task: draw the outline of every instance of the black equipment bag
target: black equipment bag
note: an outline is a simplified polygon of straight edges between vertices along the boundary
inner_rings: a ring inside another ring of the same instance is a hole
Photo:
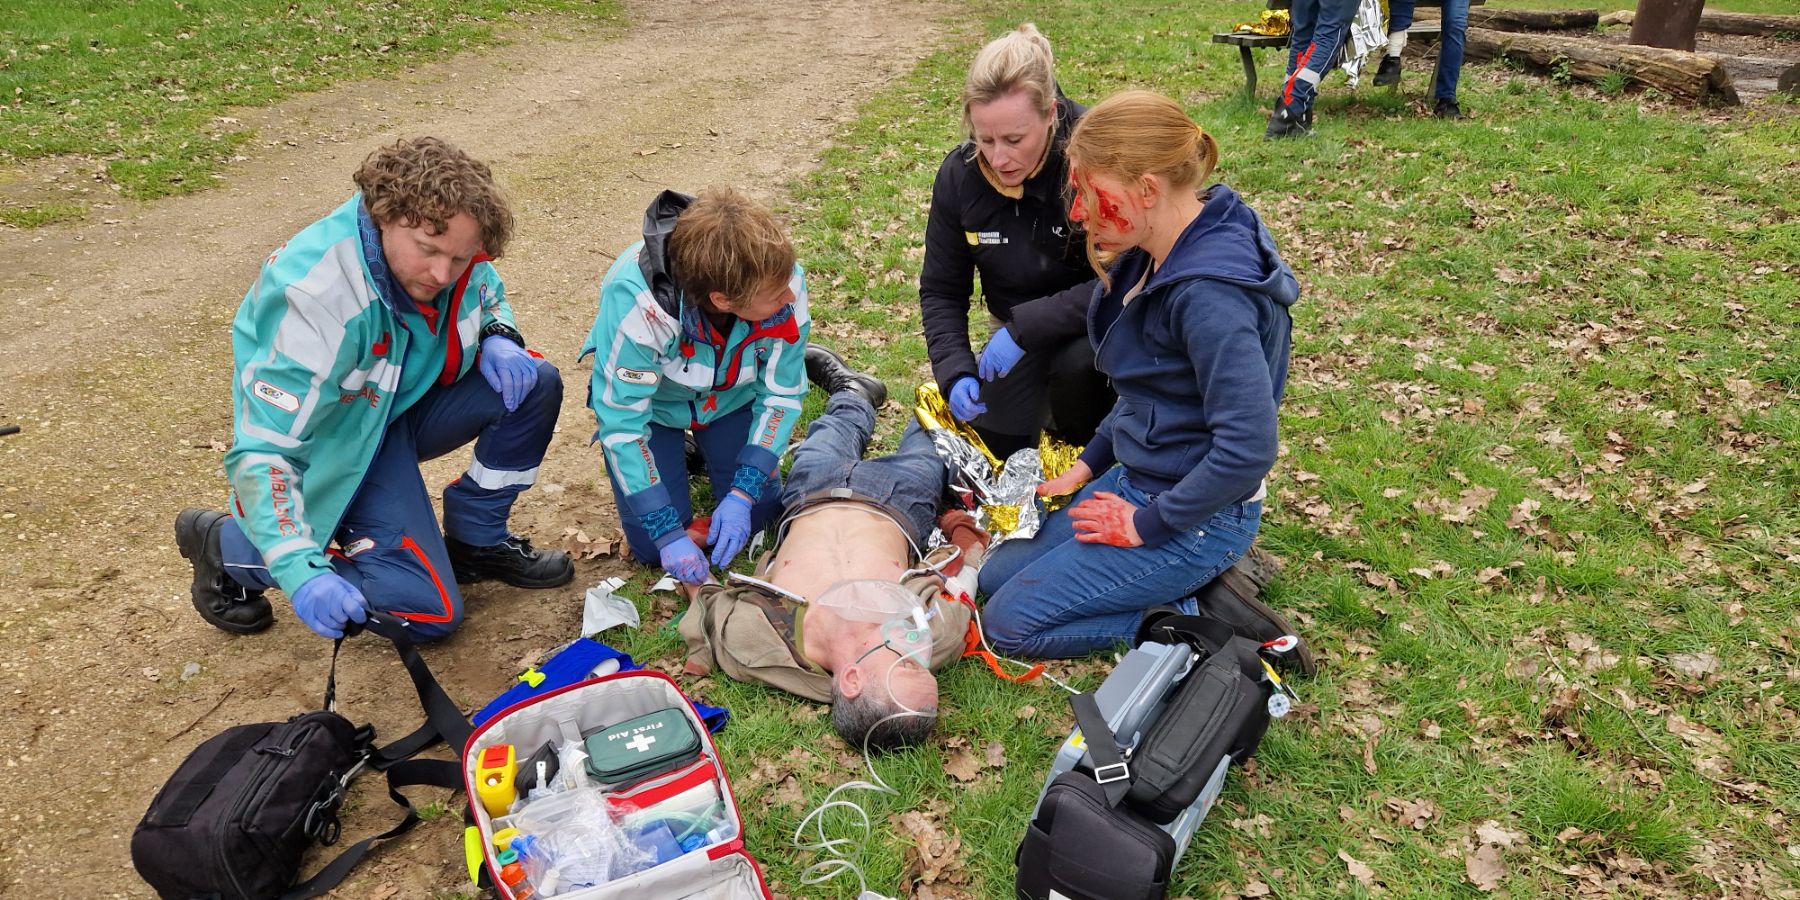
[[[376,842],[410,831],[420,819],[398,788],[419,783],[457,790],[462,786],[459,764],[446,760],[410,760],[412,756],[443,739],[460,753],[472,728],[433,677],[407,635],[405,620],[371,611],[367,627],[392,641],[408,670],[428,718],[426,725],[399,741],[377,749],[372,726],[357,727],[335,711],[335,670],[341,639],[334,646],[323,711],[303,713],[286,721],[233,726],[197,747],[159,791],[131,837],[131,854],[138,873],[166,900],[297,900],[320,896],[338,885]],[[405,810],[405,818],[392,829],[351,846],[306,882],[296,885],[303,855],[312,843],[335,844],[340,830],[337,812],[353,779],[367,768],[386,772],[390,797]]]
[[[1229,625],[1209,617],[1161,614],[1152,609],[1138,634],[1139,643],[1148,640],[1171,644],[1185,643],[1202,653],[1194,668],[1177,686],[1168,703],[1134,751],[1130,761],[1131,785],[1126,801],[1155,823],[1166,825],[1192,804],[1227,754],[1238,765],[1253,755],[1270,722],[1269,700],[1274,685],[1265,678],[1258,643],[1236,635]]]
[[[1159,900],[1164,897],[1176,851],[1173,837],[1143,817],[1109,799],[1104,788],[1087,774],[1071,770],[1058,776],[1048,788],[1016,854],[1017,871],[1016,900],[1047,900],[1053,895],[1071,900]]]

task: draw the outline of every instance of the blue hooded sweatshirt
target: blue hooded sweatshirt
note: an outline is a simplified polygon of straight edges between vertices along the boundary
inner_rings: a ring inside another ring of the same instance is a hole
[[[1231,188],[1219,183],[1208,190],[1201,213],[1180,235],[1160,269],[1151,272],[1141,292],[1126,302],[1125,295],[1143,279],[1153,260],[1142,248],[1125,252],[1109,270],[1111,288],[1101,288],[1087,316],[1098,368],[1111,377],[1119,399],[1080,458],[1098,475],[1115,463],[1123,465],[1133,485],[1156,497],[1133,517],[1139,536],[1151,547],[1201,527],[1224,506],[1254,498],[1277,456],[1277,406],[1284,390],[1291,340],[1290,307],[1298,297],[1298,283],[1256,213]]]

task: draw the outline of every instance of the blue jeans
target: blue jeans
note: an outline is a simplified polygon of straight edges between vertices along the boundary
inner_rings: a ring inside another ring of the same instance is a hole
[[[746,406],[693,431],[706,468],[715,500],[721,499],[730,491],[737,468],[737,455],[747,444],[754,417],[752,404]],[[685,430],[651,423],[648,442],[657,469],[669,486],[669,498],[684,526],[692,521],[693,513],[690,493],[682,486],[686,476]],[[621,524],[633,557],[652,566],[660,559],[660,551],[638,516],[621,502],[618,507]],[[751,515],[752,533],[763,528],[780,510],[781,478],[778,471],[771,474]],[[609,477],[614,498],[623,498],[626,494],[610,471]]]
[[[1133,486],[1121,466],[1114,466],[1078,492],[1069,505],[1049,516],[1034,539],[1003,542],[979,571],[979,587],[988,598],[982,614],[985,633],[999,652],[1033,657],[1070,658],[1109,648],[1133,637],[1144,611],[1159,604],[1178,604],[1246,554],[1260,525],[1261,502],[1229,504],[1199,528],[1180,534],[1156,547],[1118,547],[1076,541],[1068,509],[1099,491],[1111,492],[1141,507],[1154,498]]]
[[[1288,105],[1297,112],[1309,110],[1316,96],[1318,81],[1333,68],[1358,8],[1358,0],[1293,0],[1290,9],[1291,32],[1286,80],[1278,97],[1278,105]]]
[[[474,368],[451,385],[434,387],[391,424],[334,536],[340,550],[330,555],[335,572],[359,588],[372,607],[411,620],[411,633],[420,640],[436,640],[457,629],[464,609],[442,535],[477,546],[497,545],[508,537],[507,521],[515,498],[533,483],[552,434],[562,400],[563,384],[555,366],[540,360],[536,385],[513,412],[506,412],[500,396]],[[276,587],[259,552],[233,519],[221,528],[221,552],[226,571],[251,590]],[[443,490],[444,521],[442,534],[418,465],[475,441],[471,468]]]
[[[796,448],[782,497],[784,507],[791,507],[812,493],[842,487],[891,507],[905,515],[922,540],[934,528],[938,503],[946,483],[946,467],[931,441],[916,420],[909,424],[895,453],[867,460],[861,458],[871,437],[876,416],[868,401],[855,392],[841,391],[829,397],[825,413],[811,423],[804,441]]]
[[[1470,0],[1442,0],[1442,29],[1434,82],[1434,98],[1442,100],[1454,100],[1464,55]],[[1415,0],[1390,0],[1388,33],[1404,31],[1413,23]]]

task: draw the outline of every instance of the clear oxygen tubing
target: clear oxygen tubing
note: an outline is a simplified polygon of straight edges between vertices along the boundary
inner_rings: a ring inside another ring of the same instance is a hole
[[[871,819],[867,809],[846,795],[860,791],[896,796],[900,793],[886,783],[876,769],[869,751],[869,736],[885,724],[900,719],[928,715],[896,699],[902,710],[879,720],[865,735],[862,748],[868,778],[847,781],[831,790],[820,804],[801,819],[793,834],[793,845],[797,850],[818,852],[827,857],[801,871],[803,885],[814,885],[832,881],[846,871],[854,874],[859,884],[858,900],[892,900],[869,889],[865,874],[852,858],[852,852],[866,845],[872,833]],[[966,597],[983,647],[1004,662],[1027,670],[1029,665],[997,654],[987,641],[969,585],[963,582],[964,577],[972,578],[972,567],[966,567],[956,577],[944,576],[941,569],[961,554],[958,547],[957,554],[935,566],[927,564],[904,573],[901,578],[932,571],[945,583],[945,593],[956,603]],[[825,828],[826,812],[836,809],[847,810],[852,817],[850,826],[861,831],[860,837],[830,837]],[[893,698],[892,677],[898,666],[910,659],[928,670],[930,666],[929,647],[897,655],[883,675],[889,696]],[[1072,694],[1080,692],[1046,672],[1044,676],[1058,687]],[[914,544],[915,555],[923,562],[925,554]],[[957,598],[952,589],[964,595]]]

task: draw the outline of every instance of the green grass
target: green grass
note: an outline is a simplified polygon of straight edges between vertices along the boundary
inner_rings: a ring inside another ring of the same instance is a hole
[[[384,0],[368,3],[337,3],[312,0],[11,0],[0,18],[0,175],[31,160],[68,156],[100,161],[106,177],[124,196],[141,199],[201,189],[214,183],[214,174],[252,134],[229,114],[235,107],[258,106],[341,81],[422,64],[495,39],[494,25],[520,13],[555,12],[602,18],[618,15],[614,0]],[[22,228],[70,217],[69,205],[43,204],[36,210],[8,209],[0,219]]]
[[[87,208],[84,204],[61,202],[44,202],[20,206],[0,205],[0,222],[21,229],[38,227],[43,225],[78,220],[86,214]]]
[[[1800,554],[1800,369],[1792,352],[1800,313],[1800,199],[1789,186],[1800,121],[1776,106],[1722,118],[1487,66],[1468,66],[1460,95],[1474,122],[1440,123],[1418,112],[1419,73],[1397,94],[1326,81],[1316,138],[1272,145],[1260,139],[1279,57],[1264,54],[1260,102],[1243,101],[1236,54],[1199,37],[1258,9],[1245,3],[1195,14],[1142,0],[1104,7],[1070,2],[985,6],[987,36],[1029,17],[1056,42],[1059,78],[1071,96],[1092,102],[1121,87],[1151,85],[1182,100],[1224,150],[1218,178],[1236,186],[1265,217],[1303,281],[1278,466],[1260,540],[1289,563],[1271,598],[1294,613],[1326,660],[1320,677],[1298,686],[1307,706],[1268,733],[1253,774],[1237,774],[1180,868],[1170,896],[1210,896],[1262,880],[1280,897],[1364,895],[1337,852],[1368,863],[1386,894],[1411,897],[1479,896],[1463,866],[1484,821],[1515,835],[1500,885],[1516,897],[1566,894],[1587,878],[1623,877],[1624,891],[1675,896],[1759,895],[1800,882],[1786,818],[1800,802],[1800,773],[1792,757],[1796,556]],[[910,78],[867,103],[813,173],[795,186],[789,212],[812,282],[816,337],[888,379],[902,404],[928,375],[916,309],[919,248],[932,174],[956,139],[956,92],[977,36],[925,59]],[[1056,689],[1001,684],[972,662],[945,674],[940,740],[1001,741],[1008,763],[963,785],[942,772],[943,745],[882,758],[877,764],[902,797],[865,796],[876,829],[856,853],[874,888],[893,894],[918,866],[898,814],[918,808],[961,838],[959,879],[931,887],[982,898],[1007,893],[1015,847],[1068,714]],[[764,806],[748,836],[771,876],[791,895],[854,897],[852,878],[803,890],[798,875],[819,856],[790,849],[792,828],[836,783],[859,774],[825,722],[759,688],[709,683],[707,695],[734,708],[734,725],[721,736],[745,795],[767,797],[758,770],[796,773],[805,802]],[[1052,667],[1092,685],[1108,662],[1099,658]],[[1424,801],[1434,812],[1414,828],[1399,821],[1396,807]],[[1718,661],[1713,672],[1683,674],[1702,654]],[[1584,686],[1557,707],[1568,678]],[[1757,12],[1767,3],[1710,4]]]

